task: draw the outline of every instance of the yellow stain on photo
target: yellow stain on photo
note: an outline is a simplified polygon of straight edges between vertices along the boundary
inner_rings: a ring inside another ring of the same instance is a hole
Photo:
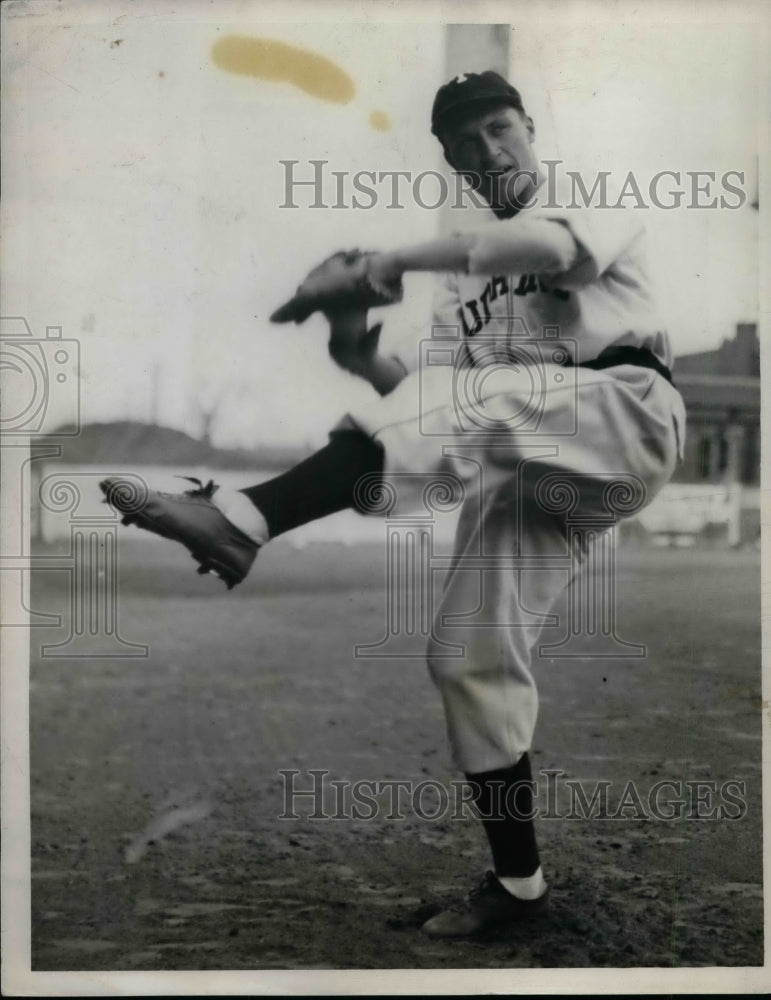
[[[276,40],[238,35],[229,35],[217,41],[212,48],[212,58],[217,67],[231,73],[252,76],[258,79],[289,84],[316,98],[333,103],[348,104],[355,96],[356,88],[352,77],[333,61],[317,53]],[[370,126],[377,131],[387,131],[390,127],[390,118],[381,110],[372,110],[368,119]]]

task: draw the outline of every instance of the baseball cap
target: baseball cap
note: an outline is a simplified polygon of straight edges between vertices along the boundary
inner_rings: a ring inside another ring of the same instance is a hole
[[[431,132],[438,136],[461,110],[475,103],[498,101],[509,105],[520,111],[524,111],[520,93],[495,71],[488,70],[481,73],[462,73],[439,89],[434,100],[431,117]]]

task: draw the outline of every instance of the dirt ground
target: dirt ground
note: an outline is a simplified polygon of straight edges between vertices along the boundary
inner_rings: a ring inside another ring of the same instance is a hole
[[[297,800],[298,819],[286,818],[285,769],[298,770],[297,787],[310,787],[309,769],[326,770],[330,780],[450,781],[459,778],[449,759],[439,698],[420,660],[356,659],[353,644],[377,641],[384,633],[384,567],[381,549],[318,544],[297,552],[281,541],[266,549],[250,579],[229,595],[217,580],[195,576],[188,555],[172,544],[121,544],[119,626],[123,639],[148,644],[147,658],[59,658],[41,657],[39,644],[61,641],[68,628],[66,574],[40,571],[32,582],[32,608],[64,615],[63,627],[33,630],[31,697],[33,970],[321,969],[672,966],[750,966],[763,964],[759,559],[757,553],[623,549],[618,552],[619,633],[649,646],[645,659],[547,659],[537,666],[542,709],[532,756],[541,807],[547,805],[543,771],[561,769],[553,817],[537,821],[544,869],[553,889],[550,914],[487,942],[444,943],[426,939],[416,927],[441,902],[466,892],[489,866],[480,825],[445,808],[435,820],[406,807],[401,818],[311,819],[311,800]],[[686,782],[715,782],[716,795],[698,807],[704,817],[656,818],[634,806],[615,818],[569,818],[568,779],[589,790],[607,780],[612,803],[631,780],[644,801],[651,787],[667,778],[682,792]],[[724,782],[744,782],[741,807],[731,806]]]

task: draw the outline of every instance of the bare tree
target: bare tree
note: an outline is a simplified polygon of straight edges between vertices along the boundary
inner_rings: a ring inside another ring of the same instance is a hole
[[[199,437],[204,444],[212,446],[213,432],[216,424],[231,401],[243,398],[247,391],[247,385],[244,379],[230,378],[219,384],[200,385],[193,395],[191,408],[200,428]]]

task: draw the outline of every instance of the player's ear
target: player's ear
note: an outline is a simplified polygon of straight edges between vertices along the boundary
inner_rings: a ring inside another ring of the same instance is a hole
[[[524,122],[525,122],[530,141],[533,142],[535,138],[535,128],[534,123],[531,117],[527,115],[524,115]]]

